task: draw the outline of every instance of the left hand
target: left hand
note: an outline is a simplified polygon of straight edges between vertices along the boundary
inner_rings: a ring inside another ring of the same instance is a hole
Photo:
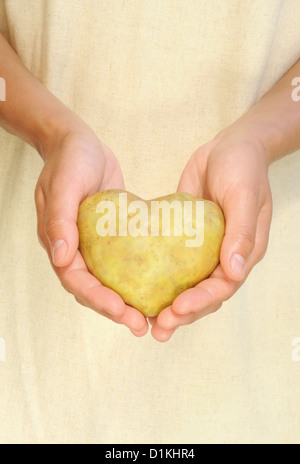
[[[272,202],[271,193],[268,177],[268,157],[265,148],[257,141],[236,132],[228,134],[222,133],[213,140],[200,148],[195,152],[185,167],[178,186],[178,191],[191,193],[196,196],[211,200],[219,204],[224,213],[226,224],[225,234],[221,248],[220,257],[220,263],[210,277],[200,283],[195,287],[187,290],[178,296],[171,306],[167,307],[155,318],[149,319],[152,324],[152,336],[159,341],[167,341],[178,327],[191,323],[218,310],[224,301],[229,299],[243,283],[252,269],[262,258],[266,252],[272,215]]]

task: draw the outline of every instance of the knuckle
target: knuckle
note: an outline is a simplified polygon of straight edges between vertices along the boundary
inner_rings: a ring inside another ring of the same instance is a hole
[[[54,234],[57,229],[59,230],[62,226],[64,221],[63,220],[60,216],[56,215],[46,216],[44,226],[45,232],[48,237]]]
[[[260,263],[258,262],[262,261],[266,254],[267,250],[267,246],[260,246],[262,247],[258,248],[256,258],[256,263]]]
[[[34,193],[34,198],[36,206],[38,207],[42,204],[43,200],[43,193],[41,188],[39,184],[40,183],[38,183],[35,188]]]
[[[75,299],[77,298],[73,293],[69,286],[63,279],[59,279],[60,283],[64,290],[68,292],[68,293],[73,295],[75,298]],[[81,304],[83,303],[78,302]]]
[[[244,230],[231,237],[231,241],[235,243],[238,247],[241,253],[244,254],[248,255],[253,249],[255,245],[255,235],[250,231]]]
[[[213,314],[215,313],[222,307],[222,303],[216,303],[216,304],[212,306],[210,311],[212,315]]]
[[[259,253],[257,257],[257,263],[258,263],[263,260],[264,257],[266,253],[266,251],[263,251]]]
[[[87,307],[87,306],[83,300],[79,297],[75,295],[74,294],[74,299],[75,299],[77,303],[85,307]]]
[[[250,232],[245,230],[237,234],[236,239],[237,242],[246,246],[253,247],[255,242],[255,236]]]
[[[241,285],[240,283],[226,279],[227,283],[227,288],[225,292],[224,290],[224,294],[222,300],[223,301],[219,301],[220,306],[222,306],[223,303],[229,300],[230,300],[240,287]]]
[[[217,297],[215,293],[213,288],[205,288],[202,290],[207,296],[207,302],[208,306],[211,306],[216,303],[217,299]],[[201,300],[198,302],[201,303]]]
[[[47,249],[47,244],[45,240],[44,239],[43,234],[38,231],[37,235],[39,243],[43,249],[44,248],[46,251]]]

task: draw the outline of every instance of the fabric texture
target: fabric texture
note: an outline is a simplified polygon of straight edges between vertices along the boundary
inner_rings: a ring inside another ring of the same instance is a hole
[[[286,443],[299,442],[300,432],[300,363],[294,355],[300,331],[300,295],[299,291],[300,255],[299,237],[300,231],[300,156],[297,152],[272,165],[270,175],[274,204],[274,214],[268,251],[264,259],[253,271],[245,284],[216,314],[187,327],[180,328],[167,344],[159,344],[150,335],[138,340],[126,329],[82,307],[62,288],[37,240],[33,193],[42,163],[35,151],[18,139],[0,130],[0,201],[0,443]],[[287,71],[299,57],[300,33],[300,9],[298,0],[231,0],[220,2],[216,0],[63,0],[1,0],[0,5],[0,27],[27,67],[57,96],[91,126],[103,142],[111,148],[119,159],[128,190],[146,199],[175,192],[182,170],[193,151],[239,117]]]

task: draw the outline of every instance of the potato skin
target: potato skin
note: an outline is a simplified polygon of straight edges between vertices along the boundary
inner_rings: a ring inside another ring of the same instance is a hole
[[[223,212],[213,201],[204,200],[204,243],[199,247],[187,247],[185,242],[191,238],[185,235],[179,236],[159,236],[142,236],[100,236],[97,232],[96,227],[101,213],[95,212],[100,201],[109,200],[114,202],[118,218],[120,193],[127,193],[127,203],[142,199],[130,193],[115,189],[99,192],[89,197],[80,205],[78,217],[79,243],[79,248],[89,270],[101,283],[117,292],[127,304],[133,306],[148,317],[158,315],[160,311],[171,304],[177,296],[185,290],[192,287],[209,276],[217,266],[225,228]],[[196,201],[201,199],[187,193],[176,193],[164,197],[156,198],[157,201]],[[146,202],[150,212],[150,200]],[[195,219],[193,214],[193,225]]]

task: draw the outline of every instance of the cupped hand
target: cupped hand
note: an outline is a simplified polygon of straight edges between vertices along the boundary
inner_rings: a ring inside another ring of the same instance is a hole
[[[191,323],[218,310],[224,301],[229,299],[243,283],[252,269],[262,258],[266,252],[272,215],[272,200],[268,176],[268,156],[263,146],[253,139],[248,140],[247,136],[236,133],[221,134],[213,140],[196,151],[187,164],[179,182],[178,191],[185,192],[207,199],[215,201],[223,211],[226,223],[225,234],[221,248],[220,257],[220,263],[210,277],[200,283],[196,287],[187,290],[177,297],[171,306],[163,310],[156,318],[151,320],[153,337],[159,341],[167,341],[178,327]]]
[[[35,192],[35,196],[38,224],[38,236],[42,245],[46,250],[52,265],[64,288],[74,295],[75,299],[84,306],[88,307],[118,323],[124,324],[137,336],[143,336],[148,331],[148,324],[144,316],[134,308],[127,306],[119,295],[110,289],[102,285],[88,270],[78,248],[79,241],[77,225],[78,208],[81,202],[88,196],[98,191],[113,188],[125,189],[124,182],[119,164],[113,153],[92,132],[69,133],[54,143],[45,155],[45,163],[38,181]]]

